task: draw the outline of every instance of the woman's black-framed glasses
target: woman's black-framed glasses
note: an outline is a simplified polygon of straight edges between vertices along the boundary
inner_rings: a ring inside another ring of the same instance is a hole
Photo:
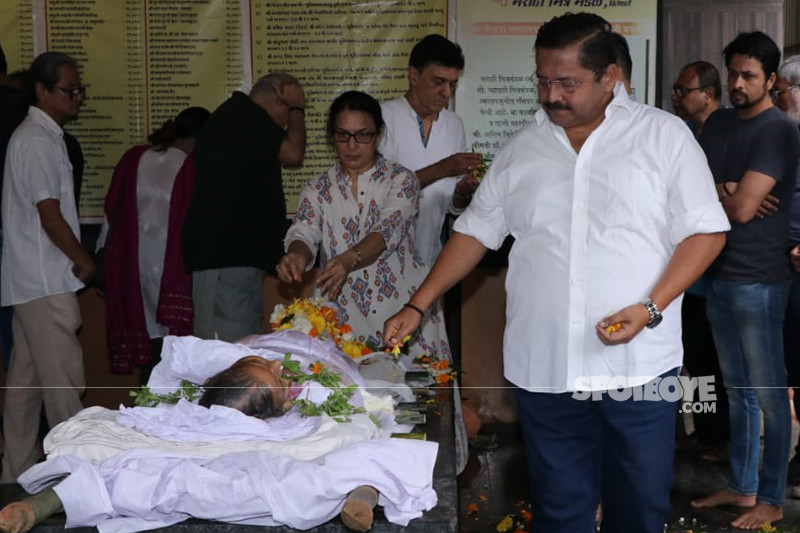
[[[375,131],[370,132],[366,131],[361,131],[353,133],[343,130],[335,130],[333,133],[333,138],[336,143],[347,143],[352,137],[358,144],[367,144],[371,142],[375,136],[377,132]]]

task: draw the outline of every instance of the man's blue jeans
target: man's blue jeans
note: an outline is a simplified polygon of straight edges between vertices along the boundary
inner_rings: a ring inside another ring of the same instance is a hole
[[[531,486],[531,500],[533,507],[533,531],[552,533],[595,533],[595,509],[602,498],[603,514],[601,533],[661,533],[670,510],[669,494],[672,478],[677,404],[673,401],[616,400],[605,393],[600,400],[574,398],[571,393],[536,393],[517,388],[516,392]],[[677,370],[673,369],[660,377],[677,376]]]
[[[757,501],[779,506],[784,503],[791,441],[791,418],[784,358],[782,331],[790,286],[790,281],[771,284],[741,282],[712,279],[707,297],[707,310],[729,399],[731,443],[730,458],[731,476],[728,489],[746,495],[757,495]],[[763,472],[759,481],[759,441],[761,422],[760,411],[764,411],[764,449]]]

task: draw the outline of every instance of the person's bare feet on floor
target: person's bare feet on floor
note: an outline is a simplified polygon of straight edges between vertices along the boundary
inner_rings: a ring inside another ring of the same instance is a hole
[[[354,531],[365,532],[371,528],[373,521],[373,508],[377,505],[378,497],[378,493],[373,487],[367,486],[360,486],[350,493],[341,511],[340,516],[345,526]]]
[[[721,505],[731,505],[741,507],[754,507],[756,504],[756,495],[743,495],[726,488],[703,498],[697,499],[691,501],[691,506],[695,508],[702,508],[715,507]]]
[[[765,526],[769,526],[774,522],[781,520],[783,517],[782,507],[760,502],[751,509],[741,515],[730,524],[736,528],[750,530],[759,529]]]

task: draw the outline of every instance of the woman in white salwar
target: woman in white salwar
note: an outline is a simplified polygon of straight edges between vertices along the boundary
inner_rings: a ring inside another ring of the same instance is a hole
[[[319,249],[321,271],[315,292],[338,306],[341,322],[350,324],[356,337],[374,348],[380,347],[384,321],[406,302],[422,282],[429,270],[417,253],[414,241],[414,229],[418,208],[419,185],[413,172],[382,157],[376,149],[384,125],[380,106],[374,98],[362,92],[350,91],[338,97],[331,105],[327,123],[327,134],[338,155],[338,162],[326,172],[306,184],[301,193],[294,221],[285,238],[286,253],[277,267],[278,278],[288,283],[301,281],[303,272],[313,266]],[[441,309],[435,306],[424,318],[418,334],[408,342],[409,357],[433,353],[449,360],[450,352]],[[407,357],[403,364],[411,365]]]

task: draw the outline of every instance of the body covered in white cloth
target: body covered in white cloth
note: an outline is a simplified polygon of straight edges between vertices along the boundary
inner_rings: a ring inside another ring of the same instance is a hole
[[[339,423],[326,416],[303,418],[294,408],[278,418],[262,421],[223,406],[202,407],[184,400],[173,406],[122,408],[117,412],[97,407],[89,408],[52,430],[45,443],[48,460],[26,471],[19,481],[28,492],[37,492],[64,477],[54,489],[63,503],[68,527],[97,526],[102,533],[139,531],[173,524],[192,517],[248,524],[270,525],[285,524],[302,530],[317,526],[338,514],[348,493],[359,485],[371,485],[380,492],[380,502],[388,520],[403,525],[437,504],[431,481],[437,450],[435,443],[389,438],[389,432],[395,430],[391,412],[391,400],[376,397],[365,390],[367,383],[358,373],[358,365],[330,344],[293,331],[247,338],[244,345],[202,340],[191,337],[166,337],[161,362],[154,369],[148,386],[160,393],[176,390],[182,379],[200,383],[245,356],[258,355],[268,359],[283,358],[287,352],[304,366],[320,360],[342,377],[342,383],[359,385],[352,401],[380,419],[380,428],[365,414],[353,415],[349,422]],[[305,386],[300,394],[313,401],[323,400],[327,390],[315,383]]]

